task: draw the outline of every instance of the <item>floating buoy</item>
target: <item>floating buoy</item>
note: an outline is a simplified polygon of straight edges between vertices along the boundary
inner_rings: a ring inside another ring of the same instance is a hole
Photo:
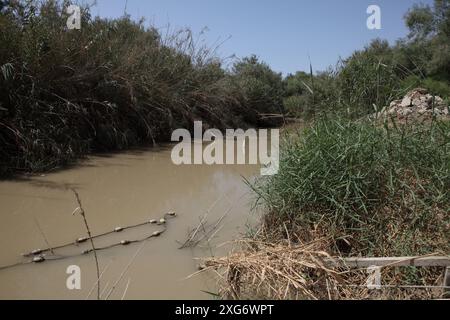
[[[78,244],[84,243],[90,240],[109,235],[114,232],[119,232],[149,224],[162,225],[167,224],[166,218],[170,220],[170,217],[176,217],[177,215],[174,211],[169,211],[160,219],[153,219],[145,221],[142,223],[134,225],[122,227],[116,227],[111,231],[92,236],[85,237],[81,237],[70,243],[57,246],[52,248],[52,247],[41,249],[36,249],[27,253],[22,253],[23,257],[27,258],[26,262],[19,263],[8,266],[0,266],[0,270],[7,268],[29,263],[40,263],[49,260],[55,260],[89,254],[98,250],[103,250],[122,245],[125,246],[134,243],[143,242],[153,237],[160,237],[166,230],[166,226],[162,227],[165,230],[155,231],[149,235],[148,233],[145,238],[132,240],[123,240],[118,243],[117,242],[103,247],[86,249],[77,254],[69,256],[49,256],[47,260],[45,253],[54,251],[52,250],[60,249],[71,246],[78,247]]]
[[[34,263],[40,263],[45,261],[45,258],[42,256],[37,256],[33,258],[32,261]]]
[[[41,249],[37,249],[32,251],[31,250],[31,255],[38,255],[42,253],[44,251]]]
[[[85,237],[81,237],[83,238],[78,238],[76,241],[76,243],[83,243],[87,241],[89,239]]]

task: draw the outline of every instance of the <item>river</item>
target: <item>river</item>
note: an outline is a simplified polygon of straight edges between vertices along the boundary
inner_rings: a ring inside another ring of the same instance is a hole
[[[244,234],[257,218],[250,213],[253,196],[243,178],[250,179],[258,174],[260,167],[253,165],[174,165],[170,159],[171,148],[167,146],[154,149],[135,150],[124,153],[92,156],[73,167],[39,176],[21,178],[0,182],[0,245],[0,267],[30,260],[21,256],[22,253],[73,242],[86,234],[82,218],[78,213],[72,214],[78,205],[70,188],[76,189],[80,196],[92,234],[108,232],[119,226],[123,227],[161,218],[168,212],[177,212],[177,218],[167,220],[167,230],[160,237],[147,240],[141,250],[142,242],[98,251],[100,268],[103,272],[100,283],[102,298],[121,299],[206,299],[213,298],[208,292],[217,292],[215,279],[210,273],[188,278],[198,270],[199,261],[195,258],[226,254],[229,247],[220,245]],[[72,246],[54,251],[55,255],[69,256],[65,259],[27,264],[0,270],[0,299],[87,299],[96,299],[97,291],[92,289],[96,280],[95,260],[93,254],[79,255],[82,250],[90,247],[88,243],[80,246]],[[199,220],[207,213],[207,223],[213,223],[225,214],[221,227],[208,244],[204,242],[194,248],[179,249],[181,243],[187,240],[188,233],[199,225]],[[95,239],[95,246],[100,247],[126,240],[140,239],[158,230],[162,230],[164,226],[147,225]],[[69,290],[66,283],[69,276],[67,269],[71,265],[79,266],[81,273],[80,279],[81,289]]]

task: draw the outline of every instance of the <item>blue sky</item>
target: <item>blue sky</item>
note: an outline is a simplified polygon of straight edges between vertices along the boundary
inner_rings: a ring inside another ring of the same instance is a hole
[[[189,27],[197,34],[206,27],[210,30],[203,36],[208,44],[228,39],[219,50],[220,56],[229,56],[233,54],[239,57],[255,54],[270,65],[275,70],[285,74],[299,70],[309,70],[309,56],[315,70],[323,70],[337,62],[339,57],[347,57],[356,49],[361,48],[375,38],[379,37],[393,42],[408,33],[402,17],[414,3],[432,4],[432,0],[277,0],[128,0],[127,13],[136,19],[144,17],[147,24],[152,24],[159,28],[165,28],[169,22],[172,29]],[[97,0],[97,6],[92,9],[94,14],[104,17],[120,17],[124,12],[126,0]],[[367,7],[372,4],[380,5],[382,30],[370,30],[366,28]]]

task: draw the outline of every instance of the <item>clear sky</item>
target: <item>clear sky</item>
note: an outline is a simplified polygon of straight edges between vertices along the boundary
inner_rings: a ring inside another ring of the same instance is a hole
[[[197,34],[206,27],[210,30],[203,36],[208,45],[228,39],[221,47],[219,54],[224,57],[234,54],[239,57],[255,54],[270,65],[275,70],[285,74],[309,69],[309,55],[315,70],[323,70],[337,62],[339,57],[347,57],[356,49],[361,48],[373,39],[378,37],[389,40],[391,43],[408,33],[403,18],[408,9],[415,3],[432,4],[433,0],[254,0],[128,0],[127,13],[136,19],[144,17],[147,24],[152,24],[158,28],[163,28],[170,23],[171,28],[189,27]],[[97,4],[92,13],[105,17],[120,17],[124,12],[126,0],[97,0]],[[382,30],[369,30],[365,24],[369,15],[365,12],[370,4],[380,5]]]

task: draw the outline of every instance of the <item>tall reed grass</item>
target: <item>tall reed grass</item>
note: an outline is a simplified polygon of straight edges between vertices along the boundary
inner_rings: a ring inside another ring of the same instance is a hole
[[[223,59],[216,54],[217,48],[203,45],[200,36],[196,36],[188,29],[162,33],[154,27],[146,27],[143,21],[133,21],[127,16],[117,19],[105,19],[91,16],[89,8],[83,6],[81,30],[68,30],[66,26],[67,16],[64,11],[68,3],[59,1],[10,1],[0,12],[0,141],[2,152],[0,156],[0,173],[4,174],[16,171],[43,171],[65,164],[91,151],[118,150],[137,145],[166,141],[174,128],[192,128],[192,121],[202,120],[210,126],[218,128],[269,125],[260,121],[259,113],[279,113],[281,106],[281,76],[254,57],[236,62],[233,69],[225,68]],[[262,90],[266,93],[255,101],[255,94]]]
[[[274,233],[284,233],[283,221],[287,223],[298,237],[308,242],[319,234],[330,236],[335,240],[330,252],[345,255],[387,256],[428,254],[437,251],[450,252],[450,137],[450,122],[436,122],[406,126],[399,126],[390,121],[381,126],[365,121],[356,122],[337,117],[320,119],[309,128],[290,134],[283,143],[279,174],[268,179],[261,180],[252,186],[258,195],[258,203],[267,209],[266,222],[271,224]]]

